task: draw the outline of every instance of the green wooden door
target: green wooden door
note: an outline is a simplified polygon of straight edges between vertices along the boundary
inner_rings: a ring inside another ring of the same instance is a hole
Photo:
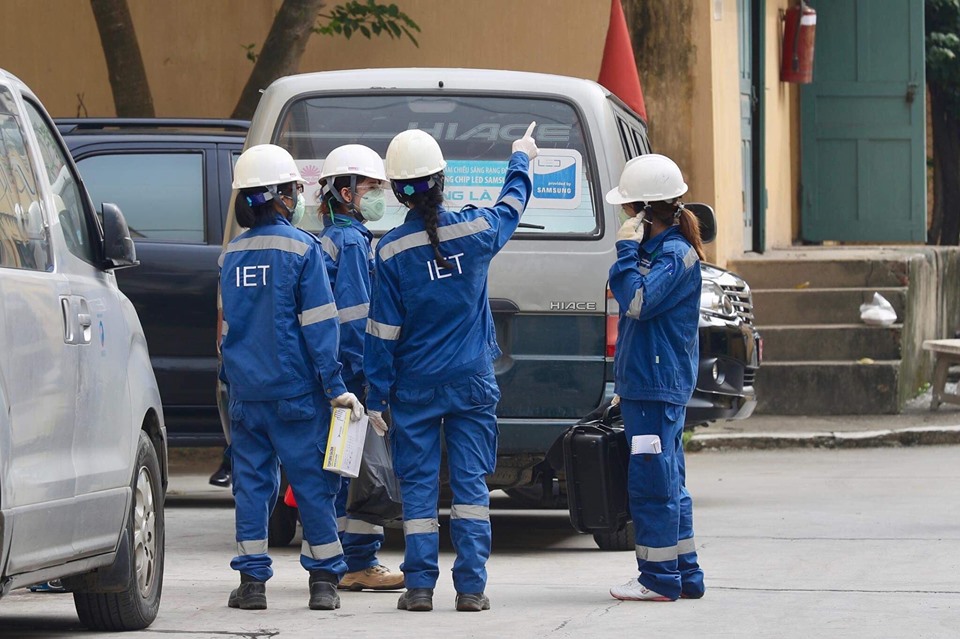
[[[917,0],[807,0],[817,12],[814,82],[801,88],[801,239],[812,241],[923,242],[926,236],[924,24],[923,1]]]

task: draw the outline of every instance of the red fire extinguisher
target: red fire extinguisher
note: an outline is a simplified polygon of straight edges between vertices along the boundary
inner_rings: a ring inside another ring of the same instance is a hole
[[[813,71],[814,49],[816,22],[816,11],[801,0],[798,4],[787,9],[785,13],[785,24],[782,51],[781,70],[781,81],[785,82],[806,83],[811,83],[813,79]]]

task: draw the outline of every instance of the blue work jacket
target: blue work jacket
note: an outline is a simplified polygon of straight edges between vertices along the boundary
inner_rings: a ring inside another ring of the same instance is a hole
[[[339,334],[337,309],[326,273],[320,244],[314,236],[295,227],[280,215],[250,229],[229,243],[220,258],[220,281],[223,311],[222,377],[229,385],[231,398],[236,400],[265,401],[295,397],[321,388],[330,400],[346,392],[337,355]]]
[[[337,307],[340,329],[339,360],[343,366],[342,377],[348,388],[359,395],[365,383],[363,371],[363,358],[366,323],[369,311],[373,267],[372,234],[362,223],[350,217],[338,215],[334,224],[328,215],[323,217],[324,227],[318,236],[323,252],[326,271]]]
[[[490,208],[466,208],[456,213],[441,209],[438,218],[440,249],[452,268],[437,266],[421,214],[416,209],[409,211],[404,223],[383,236],[377,246],[376,254],[373,303],[367,326],[364,368],[369,385],[368,405],[371,410],[382,410],[388,406],[391,391],[397,388],[426,388],[440,385],[491,369],[492,363],[500,354],[488,300],[487,281],[489,263],[515,232],[531,193],[532,185],[528,172],[529,159],[525,153],[514,153],[510,158],[504,184],[496,203]]]
[[[688,402],[695,387],[699,357],[698,334],[701,275],[696,251],[680,232],[677,225],[642,243],[622,239],[616,243],[618,258],[609,271],[609,286],[619,305],[620,311],[614,366],[616,392],[624,399],[660,401],[683,405]]]

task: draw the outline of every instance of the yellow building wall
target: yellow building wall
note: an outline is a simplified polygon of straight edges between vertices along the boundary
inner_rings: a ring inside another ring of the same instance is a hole
[[[710,259],[722,265],[743,253],[736,0],[623,0],[631,27],[647,104],[653,149],[677,159],[691,188],[687,201],[703,201],[716,207],[720,229],[718,241],[707,249]],[[301,61],[300,71],[403,66],[440,66],[517,69],[597,79],[611,7],[607,0],[393,0],[421,26],[418,48],[406,39],[312,36]],[[281,0],[128,0],[158,117],[228,117],[252,68],[243,46],[261,47]],[[81,0],[4,0],[0,34],[0,65],[27,81],[55,117],[115,115],[104,58],[89,1]],[[798,111],[795,87],[779,83],[780,10],[788,5],[790,0],[767,0],[766,22],[767,64],[763,87],[767,98],[767,248],[788,246],[797,233]]]
[[[765,54],[766,66],[763,85],[766,109],[765,167],[768,204],[766,215],[766,249],[788,248],[799,235],[799,208],[798,195],[800,150],[799,129],[799,92],[797,84],[780,82],[780,61],[783,29],[782,12],[793,3],[789,0],[767,0],[765,22]]]

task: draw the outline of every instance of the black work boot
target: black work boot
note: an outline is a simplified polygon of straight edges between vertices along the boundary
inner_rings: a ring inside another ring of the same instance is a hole
[[[456,600],[456,611],[476,612],[490,609],[490,602],[488,597],[482,592],[478,593],[457,593]]]
[[[231,485],[232,477],[232,464],[230,459],[225,453],[219,468],[209,477],[209,484],[219,487],[228,487]]]
[[[310,571],[309,585],[310,591],[309,608],[313,610],[334,610],[340,608],[340,598],[337,592],[337,585],[338,579],[334,574],[324,571]]]
[[[265,582],[257,580],[249,575],[241,573],[241,582],[240,586],[232,591],[228,600],[228,606],[231,608],[237,608],[245,610],[263,610],[267,608],[267,603],[265,591]]]
[[[415,588],[406,590],[399,598],[397,607],[399,610],[416,611],[432,611],[433,607],[432,599],[434,590],[425,588]]]

